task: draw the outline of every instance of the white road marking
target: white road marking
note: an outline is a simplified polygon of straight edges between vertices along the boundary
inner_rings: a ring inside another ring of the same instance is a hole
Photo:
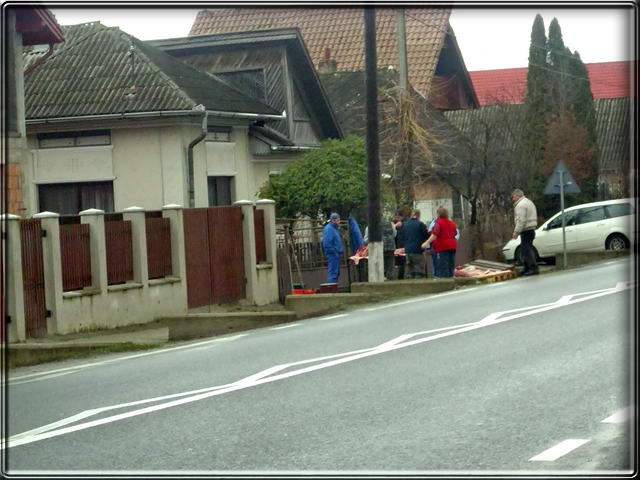
[[[341,314],[333,315],[330,316],[318,318],[318,320],[322,321],[327,320],[339,318],[345,317],[348,315],[345,313]]]
[[[458,294],[471,291],[476,289],[478,287],[473,287],[473,288],[457,290],[452,291],[444,293],[429,295],[424,295],[417,298],[412,299],[408,300],[395,302],[373,307],[365,308],[361,310],[365,311],[373,311],[381,309],[396,307],[396,306],[414,303],[428,301],[433,299],[451,295]]]
[[[63,372],[55,374],[47,375],[46,376],[37,378],[29,379],[21,381],[13,381],[9,382],[9,385],[13,386],[22,384],[35,382],[45,380],[62,376],[67,375],[74,372],[69,371],[67,372]],[[4,387],[4,385],[1,386]]]
[[[275,327],[269,328],[272,330],[276,330],[288,328],[295,327],[301,325],[300,323],[296,323],[294,324],[290,324],[282,326]]]
[[[634,416],[634,409],[631,407],[627,407],[616,412],[610,416],[601,421],[601,423],[623,423],[625,422]]]
[[[9,385],[13,385],[13,382],[24,379],[43,376],[61,372],[71,372],[87,368],[140,357],[171,352],[179,350],[192,348],[207,344],[232,341],[249,334],[240,334],[234,336],[217,338],[200,342],[183,345],[174,347],[164,348],[152,351],[101,361],[78,365],[52,370],[13,377],[10,376]]]
[[[566,300],[564,296],[558,302],[515,309],[505,312],[494,313],[477,322],[449,328],[445,327],[448,331],[410,341],[404,340],[426,332],[408,334],[392,341],[397,343],[390,344],[387,342],[377,347],[312,359],[273,367],[252,376],[256,380],[250,381],[249,377],[230,384],[199,390],[197,394],[169,402],[104,418],[53,431],[49,425],[48,431],[42,432],[43,426],[39,429],[42,433],[25,432],[9,438],[8,447],[5,439],[1,439],[0,450],[34,442],[141,415],[209,398],[215,396],[280,380],[364,358],[466,332],[565,306],[618,292],[632,286],[627,283],[586,297],[581,294],[573,294],[582,298]],[[325,360],[332,359],[323,363],[267,377],[265,376],[295,365],[300,365]],[[93,415],[97,412],[139,404],[148,403],[152,400],[143,400],[113,407],[106,407],[89,411]],[[189,392],[163,397],[170,398],[183,397],[194,392]],[[74,420],[65,419],[55,424],[71,423],[77,421],[77,415]],[[499,316],[510,312],[520,312],[504,317]],[[589,440],[571,440],[585,443]],[[548,454],[549,450],[540,455]],[[82,413],[85,417],[90,414]]]
[[[537,455],[529,459],[529,461],[554,461],[588,442],[588,439],[567,439]]]

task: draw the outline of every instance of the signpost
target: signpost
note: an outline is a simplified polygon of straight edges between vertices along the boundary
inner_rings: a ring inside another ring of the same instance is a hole
[[[563,268],[567,268],[566,243],[565,223],[564,208],[564,193],[580,193],[580,189],[571,174],[562,161],[559,161],[549,179],[543,193],[546,195],[560,194],[563,244]]]

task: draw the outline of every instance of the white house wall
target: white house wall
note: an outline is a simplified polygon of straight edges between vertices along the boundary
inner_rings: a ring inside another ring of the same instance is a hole
[[[114,210],[119,211],[131,206],[138,206],[150,210],[156,210],[167,204],[188,205],[187,166],[187,148],[190,142],[200,134],[199,126],[152,126],[140,128],[111,129],[111,145],[100,146],[38,149],[36,135],[29,135],[31,158],[28,186],[29,205],[33,206],[26,214],[30,216],[38,212],[38,184],[77,182],[113,181],[114,197]],[[229,142],[200,141],[193,149],[195,198],[195,207],[208,207],[208,176],[234,176],[234,200],[258,200],[257,193],[272,173],[282,173],[297,156],[293,154],[271,154],[257,157],[250,154],[248,128],[244,126],[233,126]]]
[[[112,130],[112,141],[114,148],[114,171],[117,177],[113,184],[114,194],[114,207],[117,212],[131,206],[136,206],[151,210],[160,208],[163,204],[163,178],[161,165],[162,155],[161,141],[163,129],[150,129],[141,129]]]

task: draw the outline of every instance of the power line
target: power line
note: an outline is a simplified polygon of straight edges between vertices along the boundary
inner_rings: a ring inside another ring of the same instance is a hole
[[[593,84],[593,83],[610,87],[619,87],[619,85],[615,85],[601,80],[595,80],[590,77],[587,70],[587,79],[566,73],[557,71],[535,64],[530,65],[561,75],[572,77],[583,81],[587,81]],[[413,19],[424,26],[438,30],[455,38],[455,36],[447,29],[440,28],[434,24],[430,24],[415,16],[405,12],[405,15]],[[553,52],[569,58],[576,59],[573,55],[570,56],[564,53],[558,52]],[[546,48],[535,45],[529,45],[537,48],[546,50]]]

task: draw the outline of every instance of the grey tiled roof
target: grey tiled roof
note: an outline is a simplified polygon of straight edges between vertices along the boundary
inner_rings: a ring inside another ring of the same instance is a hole
[[[191,110],[194,105],[203,104],[208,110],[268,114],[281,113],[206,74],[180,62],[156,48],[144,43],[115,27],[106,27],[97,22],[64,27],[66,41],[55,49],[54,53],[25,77],[25,106],[27,119],[64,117],[135,112]],[[44,53],[25,52],[25,64],[29,65]],[[126,95],[133,83],[137,89],[135,96],[129,99]]]

